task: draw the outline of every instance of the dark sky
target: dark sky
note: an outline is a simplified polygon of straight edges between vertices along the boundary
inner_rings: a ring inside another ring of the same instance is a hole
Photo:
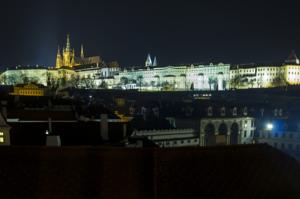
[[[292,1],[272,2],[253,0],[249,2],[239,1],[208,1],[202,0],[189,2],[189,1],[128,1],[117,2],[112,0],[108,1],[95,0],[67,1],[54,0],[50,1],[35,0],[27,1],[10,1],[1,2],[0,15],[1,28],[0,33],[0,66],[9,66],[33,64],[50,65],[54,64],[58,44],[64,45],[66,34],[70,32],[72,44],[79,54],[80,43],[84,43],[87,55],[101,55],[105,61],[116,60],[123,66],[142,65],[148,52],[152,55],[156,55],[161,65],[199,62],[213,62],[238,63],[280,61],[285,59],[290,51],[294,50],[300,54],[300,17],[299,6]]]

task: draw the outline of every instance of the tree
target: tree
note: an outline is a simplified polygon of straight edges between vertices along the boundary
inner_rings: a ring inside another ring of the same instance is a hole
[[[215,90],[217,86],[217,79],[212,77],[209,77],[208,81],[210,88],[210,90],[212,90],[212,86],[214,86],[213,90],[214,89]]]
[[[281,71],[279,74],[278,72],[275,78],[274,78],[272,82],[272,86],[277,87],[287,86],[288,84],[288,83],[284,77],[284,75]]]
[[[194,91],[194,83],[192,83],[190,87],[190,90],[193,91]]]
[[[80,84],[84,86],[83,87],[88,89],[95,88],[95,83],[93,79],[89,77],[85,78],[84,76],[82,79],[81,77]]]
[[[231,79],[230,83],[230,87],[235,89],[239,87],[241,84],[242,79],[241,75],[236,75]]]
[[[5,85],[7,84],[7,75],[6,74],[2,74],[0,77],[0,84]]]
[[[108,88],[108,85],[103,79],[101,83],[99,86],[99,88],[106,89]]]
[[[74,75],[75,74],[72,74],[70,80],[69,78],[68,83],[71,87],[75,88],[79,88],[80,82],[80,78],[78,74]]]
[[[184,90],[187,90],[187,79],[186,74],[180,74],[180,76],[184,78]]]
[[[171,90],[171,84],[167,81],[165,81],[161,83],[162,89],[163,90]]]
[[[7,84],[10,85],[15,85],[17,82],[16,76],[14,75],[9,75],[7,78]]]
[[[122,85],[126,86],[124,85],[128,84],[129,81],[127,77],[121,77],[120,80],[121,85]]]
[[[160,76],[159,75],[155,75],[154,78],[156,78],[156,86],[159,87],[160,85]]]
[[[151,81],[150,83],[152,87],[155,87],[156,83],[155,85],[155,81]]]
[[[143,76],[141,75],[140,74],[137,78],[137,82],[139,86],[140,90],[141,90],[142,85],[143,81]]]
[[[22,73],[20,76],[21,79],[23,84],[27,84],[30,83],[29,79],[25,73]]]

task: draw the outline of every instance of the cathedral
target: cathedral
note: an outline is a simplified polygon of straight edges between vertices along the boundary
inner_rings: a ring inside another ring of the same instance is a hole
[[[67,36],[66,47],[64,47],[62,53],[61,52],[59,46],[58,49],[56,60],[56,68],[67,67],[73,68],[74,67],[82,65],[87,65],[96,64],[98,65],[102,63],[100,56],[89,57],[85,57],[84,52],[83,46],[81,44],[81,50],[80,57],[76,57],[74,47],[72,50],[71,47],[70,38],[68,34]]]

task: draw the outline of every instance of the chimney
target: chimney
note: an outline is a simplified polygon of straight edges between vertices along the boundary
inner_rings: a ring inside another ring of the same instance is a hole
[[[7,119],[7,101],[1,101],[1,111],[3,116],[6,121]]]
[[[109,139],[108,134],[108,115],[106,114],[101,114],[100,117],[100,128],[101,138],[105,141],[107,141]]]
[[[127,135],[127,124],[125,123],[123,123],[123,137],[124,139]]]
[[[61,140],[59,135],[52,135],[53,131],[52,133],[52,120],[50,116],[48,119],[48,130],[46,130],[46,146],[57,146],[57,147],[61,146]]]

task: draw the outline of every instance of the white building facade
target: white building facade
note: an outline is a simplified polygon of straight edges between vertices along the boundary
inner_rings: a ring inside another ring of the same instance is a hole
[[[140,137],[141,138],[146,138],[152,141],[160,147],[162,148],[181,147],[195,146],[199,146],[199,138],[195,133],[193,129],[171,129],[167,130],[148,130],[134,131],[132,135],[132,136],[136,138]]]

